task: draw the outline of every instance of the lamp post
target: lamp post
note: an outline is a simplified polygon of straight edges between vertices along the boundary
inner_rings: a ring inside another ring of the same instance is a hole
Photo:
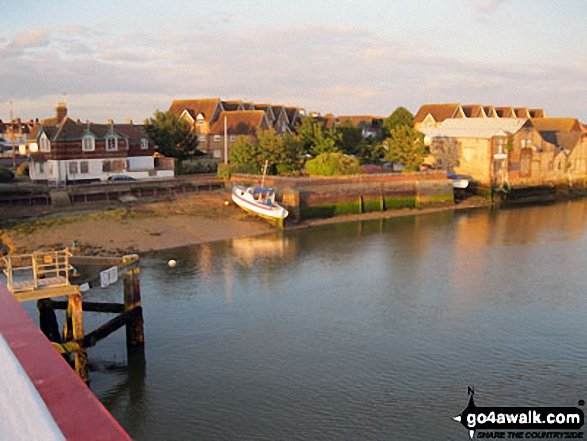
[[[16,168],[16,158],[15,143],[14,130],[13,113],[12,100],[9,100],[9,115],[11,131],[11,136],[12,158],[12,169]]]

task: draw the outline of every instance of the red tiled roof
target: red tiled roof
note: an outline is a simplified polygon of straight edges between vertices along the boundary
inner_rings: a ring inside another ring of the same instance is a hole
[[[224,135],[224,120],[226,116],[227,132],[232,135],[251,135],[256,134],[258,130],[262,128],[263,123],[266,119],[265,112],[261,110],[247,110],[243,111],[238,111],[222,112],[217,120],[213,125],[210,131],[211,135]]]
[[[571,118],[535,118],[537,119],[532,119],[532,123],[536,130],[540,132],[551,132],[555,131],[560,132],[564,132],[581,131],[581,125],[577,119]]]
[[[182,100],[174,100],[171,105],[169,111],[177,117],[181,116],[184,110],[189,110],[191,115],[195,118],[199,114],[201,114],[209,121],[217,107],[221,101],[217,98],[212,98],[210,99]]]
[[[448,118],[456,117],[455,116],[459,108],[459,104],[427,104],[422,106],[421,106],[414,118],[414,123],[419,123],[423,122],[426,117],[430,114],[436,122],[441,122]]]

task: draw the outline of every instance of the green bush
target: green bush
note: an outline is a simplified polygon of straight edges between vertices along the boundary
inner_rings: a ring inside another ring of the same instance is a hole
[[[306,171],[311,175],[330,176],[359,174],[363,172],[360,166],[358,159],[341,153],[324,153],[311,160],[307,161],[306,166]]]
[[[0,167],[0,182],[10,182],[12,181],[14,177],[14,173],[10,170],[6,168],[2,167]]]
[[[260,167],[256,164],[232,164],[231,169],[231,173],[250,174],[254,174],[256,175],[261,173],[259,169]]]
[[[231,176],[231,166],[228,164],[219,164],[217,168],[217,177],[224,180],[229,180]]]
[[[217,173],[218,163],[212,159],[200,159],[198,160],[186,160],[181,162],[181,166],[179,168],[179,174],[190,174],[213,173]]]

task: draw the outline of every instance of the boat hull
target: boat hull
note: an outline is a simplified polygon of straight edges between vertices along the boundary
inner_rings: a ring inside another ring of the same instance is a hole
[[[274,221],[282,220],[288,216],[288,211],[284,208],[274,202],[269,205],[255,201],[247,188],[235,186],[232,191],[232,200],[240,207],[247,212],[258,216],[267,220]]]

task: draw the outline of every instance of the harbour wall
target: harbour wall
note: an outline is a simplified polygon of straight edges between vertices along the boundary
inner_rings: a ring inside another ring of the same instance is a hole
[[[330,217],[346,214],[355,214],[407,208],[418,208],[453,205],[454,201],[452,182],[447,178],[445,173],[424,173],[402,174],[382,173],[378,174],[326,177],[310,177],[294,178],[265,176],[264,186],[275,188],[278,200],[290,213],[288,221],[298,221],[306,219]],[[260,176],[236,174],[231,177],[231,183],[246,185],[259,184],[261,180]]]

